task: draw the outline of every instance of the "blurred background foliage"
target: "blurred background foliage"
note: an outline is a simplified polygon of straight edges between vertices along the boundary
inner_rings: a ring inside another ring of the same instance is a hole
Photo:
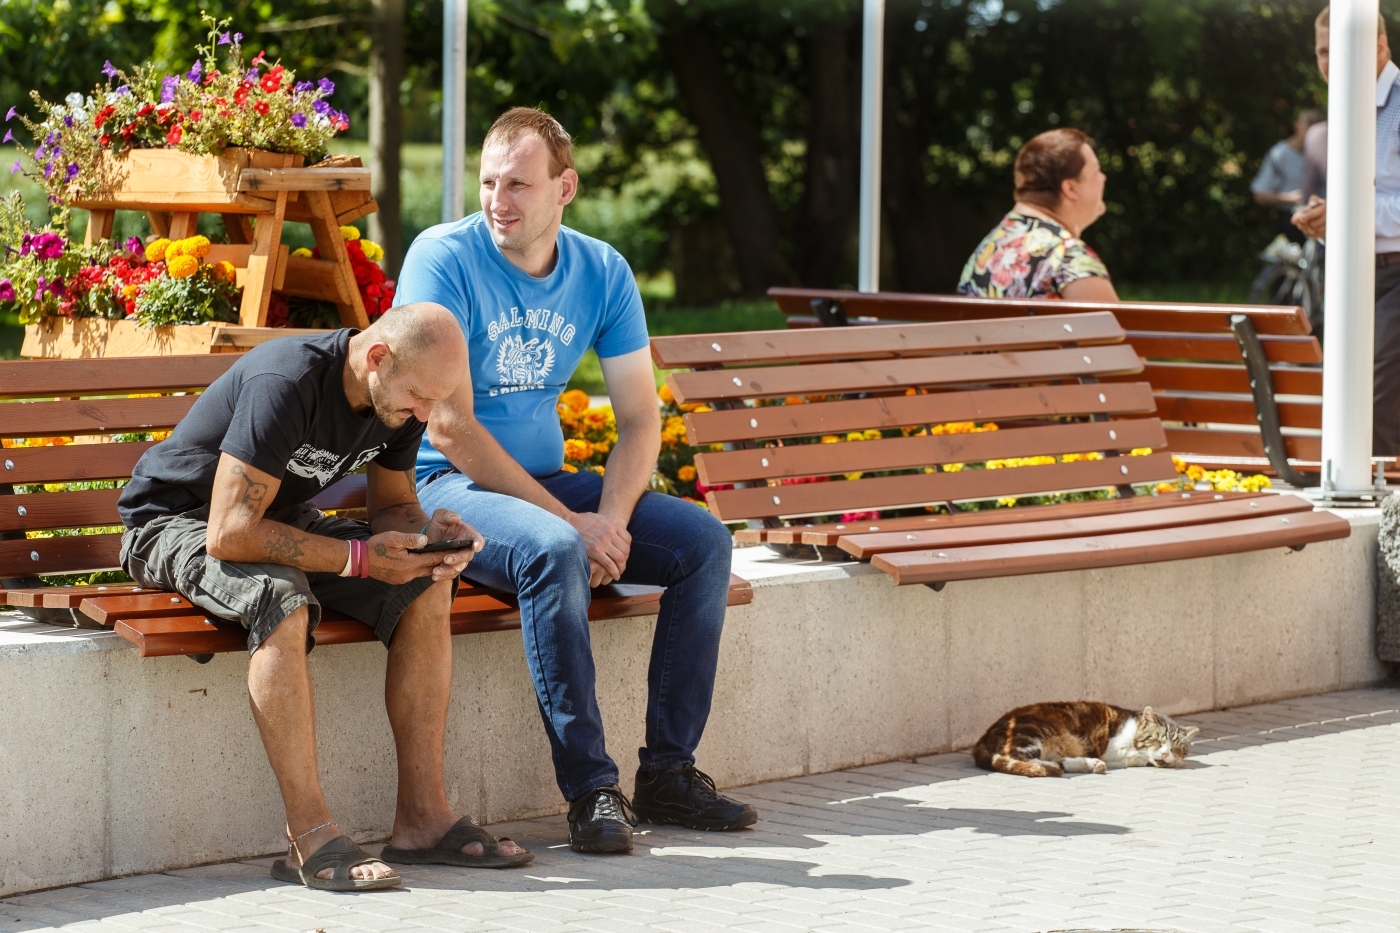
[[[1077,126],[1096,138],[1107,174],[1109,213],[1085,237],[1101,252],[1124,293],[1134,297],[1241,298],[1274,225],[1273,215],[1253,203],[1247,186],[1269,146],[1287,134],[1296,110],[1326,101],[1311,55],[1313,0],[888,0],[886,45],[883,286],[889,290],[950,291],[970,250],[1011,204],[1011,161],[1024,139],[1053,126]],[[852,286],[855,278],[860,48],[859,0],[470,0],[469,145],[478,143],[494,116],[511,105],[541,105],[556,115],[579,141],[583,193],[565,222],[611,242],[633,263],[653,309],[702,306],[761,294],[770,285]],[[329,76],[338,83],[337,101],[353,118],[349,150],[366,137],[368,62],[380,8],[364,0],[0,0],[0,102],[23,104],[31,87],[50,99],[94,85],[103,60],[187,68],[200,32],[199,11],[232,17],[251,51],[263,47],[305,77]],[[407,239],[438,219],[442,0],[404,0],[405,78],[399,92],[405,140],[402,221]]]

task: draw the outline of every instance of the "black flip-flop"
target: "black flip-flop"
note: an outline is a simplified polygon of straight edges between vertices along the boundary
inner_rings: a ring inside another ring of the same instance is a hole
[[[512,841],[504,837],[498,840],[476,824],[468,817],[462,817],[431,849],[403,849],[386,845],[381,852],[381,859],[386,862],[411,865],[438,864],[461,867],[500,868],[514,867],[526,864],[534,858],[532,851],[524,850],[513,856],[500,855],[499,842]],[[481,842],[484,855],[474,856],[460,852],[461,848],[472,842]]]
[[[271,866],[271,877],[284,882],[304,885],[314,889],[343,892],[388,889],[400,885],[403,879],[396,874],[377,879],[356,879],[349,876],[352,867],[383,860],[368,854],[345,835],[341,835],[322,846],[298,868],[290,866],[285,859],[278,859]],[[324,879],[315,876],[327,867],[335,868],[332,878]]]

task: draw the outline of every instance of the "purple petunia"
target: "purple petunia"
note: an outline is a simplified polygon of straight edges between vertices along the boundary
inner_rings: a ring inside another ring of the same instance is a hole
[[[45,157],[47,150],[45,145],[41,144],[35,149],[34,158],[37,160]]]
[[[225,32],[217,39],[217,45],[228,45],[231,41],[229,33]]]
[[[69,115],[64,117],[64,122],[67,127],[71,128],[74,124],[73,116]]]
[[[178,76],[166,76],[162,81],[162,90],[160,100],[161,103],[173,103],[175,98],[177,88],[180,80]]]
[[[12,284],[9,279],[2,279],[0,282],[0,301],[9,302],[15,301],[16,295]]]
[[[66,173],[66,178],[71,181],[73,179],[79,174],[80,169],[78,163],[71,163],[67,166]]]
[[[297,93],[305,93],[313,90],[316,86],[314,82],[308,81],[304,81],[300,82],[296,82],[294,86],[294,91]]]
[[[105,61],[101,72],[109,78],[113,78],[117,76],[118,72],[109,60]]]
[[[122,85],[117,88],[114,93],[119,96],[129,96],[131,91],[128,85]]]
[[[317,113],[324,116],[329,115],[333,110],[330,104],[324,100],[318,99],[313,104],[313,110]]]
[[[13,135],[12,130],[7,130],[5,135],[0,142],[9,143],[13,141]]]
[[[17,106],[12,106],[9,110],[4,121],[8,122],[16,116],[17,112]]]
[[[50,162],[45,165],[43,174],[45,179],[51,178],[54,166],[54,163]]]
[[[10,174],[14,174],[20,172],[22,168],[21,160],[17,159],[11,167]]]
[[[47,232],[39,234],[23,234],[20,255],[27,256],[33,253],[39,260],[47,260],[60,258],[64,251],[64,238],[59,234],[52,232]]]
[[[144,247],[141,239],[137,236],[133,236],[128,239],[124,245],[126,250],[133,253],[139,253],[143,252]]]
[[[197,84],[202,80],[203,74],[203,67],[202,62],[197,60],[185,77],[190,81]]]
[[[291,125],[297,128],[303,128],[306,126],[307,120],[306,116],[301,113],[294,113],[290,119]]]
[[[58,140],[58,133],[51,131],[46,136],[44,141],[46,145],[53,146]]]
[[[240,32],[235,32],[233,36],[233,40],[235,44],[240,43],[244,35]]]
[[[256,68],[252,68],[245,74],[244,83],[249,85],[257,83],[260,77],[260,71]]]
[[[318,83],[318,86],[323,95],[328,96],[333,94],[335,87],[334,83],[328,78],[321,78]]]

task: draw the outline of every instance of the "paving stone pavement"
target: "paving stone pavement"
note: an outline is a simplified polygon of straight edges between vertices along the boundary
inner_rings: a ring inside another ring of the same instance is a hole
[[[719,835],[643,825],[632,857],[584,857],[570,852],[563,816],[494,826],[539,853],[530,867],[501,872],[400,867],[406,885],[398,891],[343,896],[273,882],[262,859],[107,881],[0,900],[0,933],[40,931],[203,933],[454,931],[528,931],[532,933],[725,933],[1114,930],[1393,933],[1400,929],[1400,776],[1400,690],[1374,688],[1182,718],[1202,727],[1188,768],[1178,771],[1144,769],[1036,780],[978,771],[966,754],[948,754],[760,785],[734,792],[760,808],[761,821],[753,830]]]

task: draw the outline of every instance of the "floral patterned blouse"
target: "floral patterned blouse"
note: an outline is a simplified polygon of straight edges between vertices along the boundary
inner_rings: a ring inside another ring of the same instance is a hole
[[[994,230],[983,240],[964,267],[957,289],[958,294],[988,298],[1060,298],[1062,289],[1070,283],[1079,279],[1098,276],[1108,278],[1108,270],[1096,253],[1084,242],[1056,223],[1012,211],[1006,215]]]

